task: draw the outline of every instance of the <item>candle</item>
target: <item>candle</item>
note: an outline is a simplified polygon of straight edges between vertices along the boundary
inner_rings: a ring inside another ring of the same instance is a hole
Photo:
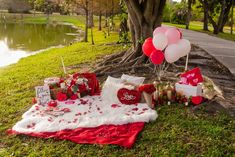
[[[154,100],[158,100],[159,94],[159,92],[157,90],[155,91],[153,97],[154,95]]]

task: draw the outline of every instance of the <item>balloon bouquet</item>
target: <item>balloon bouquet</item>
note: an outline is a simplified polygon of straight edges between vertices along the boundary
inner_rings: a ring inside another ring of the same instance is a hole
[[[162,72],[166,70],[165,65],[164,58],[166,62],[171,64],[175,62],[180,58],[184,56],[188,55],[191,49],[191,45],[189,41],[185,39],[182,39],[182,34],[180,30],[174,27],[166,27],[162,26],[156,28],[153,33],[153,38],[150,37],[145,40],[142,46],[143,53],[150,58],[151,62],[156,66],[159,65],[159,80]],[[160,65],[163,64],[163,66]]]

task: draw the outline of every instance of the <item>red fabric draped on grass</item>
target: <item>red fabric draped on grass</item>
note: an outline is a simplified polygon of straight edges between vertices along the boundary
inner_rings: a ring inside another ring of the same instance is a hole
[[[35,137],[48,138],[54,138],[62,140],[69,140],[79,144],[112,144],[122,146],[127,148],[131,148],[135,142],[137,136],[139,132],[141,132],[144,127],[144,122],[136,122],[138,123],[133,123],[121,125],[102,125],[98,127],[92,128],[79,128],[72,130],[65,130],[56,132],[52,132],[30,133],[20,133],[13,130],[8,130],[7,134],[22,134]]]

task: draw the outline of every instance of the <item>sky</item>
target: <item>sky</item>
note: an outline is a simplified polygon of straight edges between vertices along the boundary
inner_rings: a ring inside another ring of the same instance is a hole
[[[181,0],[180,0],[174,0],[172,1],[181,2]]]

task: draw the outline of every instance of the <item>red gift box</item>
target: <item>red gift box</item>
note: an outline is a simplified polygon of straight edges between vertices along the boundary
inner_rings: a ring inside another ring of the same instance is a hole
[[[182,74],[181,75],[181,79],[179,83],[182,84],[190,85],[195,86],[199,85],[198,84],[203,82],[203,77],[202,77],[200,69],[198,67],[196,68],[195,68]]]

